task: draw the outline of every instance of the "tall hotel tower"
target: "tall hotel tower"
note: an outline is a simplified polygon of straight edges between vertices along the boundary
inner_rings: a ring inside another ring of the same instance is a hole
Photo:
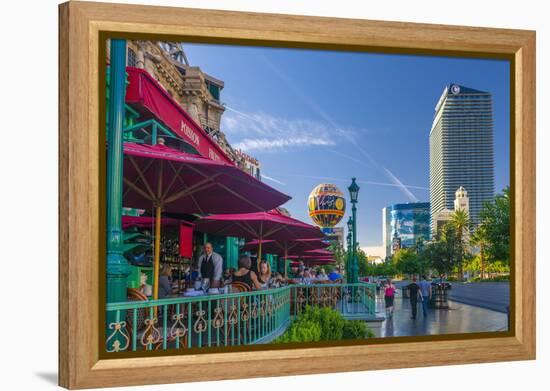
[[[479,214],[485,201],[491,200],[494,195],[494,154],[493,137],[492,98],[490,93],[476,90],[455,84],[450,84],[444,90],[435,109],[435,114],[429,138],[430,144],[430,191],[432,230],[433,231],[433,215],[445,209],[452,210],[454,206],[455,192],[461,187],[467,192],[469,199],[469,214],[471,223],[479,224]]]

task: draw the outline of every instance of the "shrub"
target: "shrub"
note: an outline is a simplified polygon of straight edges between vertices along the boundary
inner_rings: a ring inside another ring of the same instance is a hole
[[[329,308],[308,307],[304,314],[304,318],[316,323],[321,327],[321,340],[338,340],[342,339],[343,332],[343,328],[345,320],[340,313]]]
[[[294,321],[287,331],[273,342],[279,343],[300,342],[316,342],[321,340],[321,328],[318,323],[313,321],[301,318]]]
[[[367,327],[365,322],[358,320],[347,320],[338,312],[329,308],[310,307],[306,307],[305,311],[296,317],[288,329],[279,337],[273,343],[306,342],[329,341],[335,341],[345,339],[361,339],[374,337],[374,333]]]
[[[489,278],[481,279],[479,276],[471,279],[470,281],[475,282],[504,282],[509,281],[509,275],[499,275],[501,276],[497,276]]]
[[[361,339],[367,337],[367,329],[369,333],[368,337],[373,337],[374,335],[370,329],[368,329],[365,322],[358,320],[346,320],[343,327],[343,339]]]

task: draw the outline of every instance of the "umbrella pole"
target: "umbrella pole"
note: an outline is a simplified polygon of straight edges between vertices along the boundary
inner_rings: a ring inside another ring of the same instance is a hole
[[[260,268],[262,252],[262,247],[263,227],[263,221],[261,221],[260,224],[260,230],[259,241],[257,259],[257,268],[258,276],[260,273]]]
[[[161,226],[161,207],[156,205],[155,210],[155,250],[154,254],[153,275],[153,299],[158,300],[159,275],[160,271],[160,248]]]
[[[288,268],[287,265],[288,259],[287,261],[288,254],[287,247],[285,246],[284,263],[284,277],[287,278],[287,272]]]
[[[262,240],[261,236],[259,240],[258,253],[258,258],[257,262],[258,266],[258,272],[260,272],[259,267],[261,262],[262,250]]]

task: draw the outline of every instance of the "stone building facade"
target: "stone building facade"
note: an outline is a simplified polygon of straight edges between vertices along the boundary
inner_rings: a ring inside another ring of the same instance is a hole
[[[190,65],[185,53],[181,44],[176,42],[128,41],[127,46],[127,65],[144,69],[160,83],[166,90],[182,107],[216,142],[236,165],[260,180],[260,162],[255,158],[235,149],[231,146],[221,128],[221,119],[225,109],[220,100],[220,94],[224,86],[224,82],[202,71],[200,67]],[[109,44],[107,44],[107,57],[109,58]]]

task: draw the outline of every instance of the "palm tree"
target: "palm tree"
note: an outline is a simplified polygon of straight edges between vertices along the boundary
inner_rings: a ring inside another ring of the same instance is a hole
[[[489,241],[486,227],[484,224],[480,224],[474,232],[471,238],[471,243],[477,246],[479,246],[480,250],[480,261],[481,275],[481,279],[484,279],[485,271],[485,248],[489,245]]]
[[[454,227],[456,231],[458,248],[458,261],[459,271],[460,275],[458,279],[463,280],[463,266],[464,242],[468,235],[468,231],[470,226],[469,216],[467,212],[461,209],[457,209],[459,210],[455,210],[451,216],[451,223]]]

